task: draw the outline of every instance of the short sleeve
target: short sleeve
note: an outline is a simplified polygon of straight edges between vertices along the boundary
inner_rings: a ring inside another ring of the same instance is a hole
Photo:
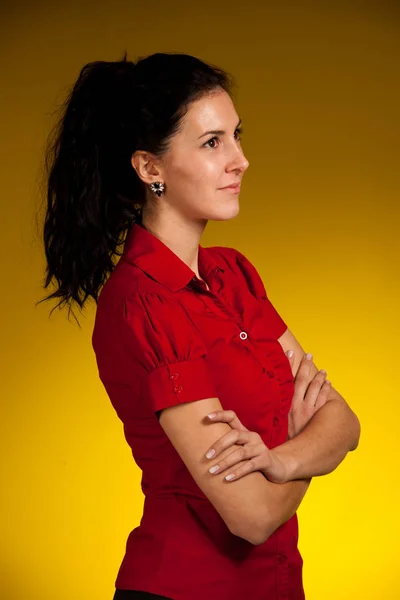
[[[235,249],[236,259],[237,264],[245,278],[250,291],[260,302],[263,308],[263,317],[265,319],[272,337],[277,339],[287,330],[287,325],[281,316],[273,305],[268,297],[264,284],[256,268],[242,253]]]
[[[154,413],[164,408],[210,397],[218,397],[207,361],[207,349],[199,331],[180,302],[168,296],[153,292],[151,293],[136,293],[124,302],[124,320],[123,333],[127,364],[136,374],[142,377],[142,396]]]

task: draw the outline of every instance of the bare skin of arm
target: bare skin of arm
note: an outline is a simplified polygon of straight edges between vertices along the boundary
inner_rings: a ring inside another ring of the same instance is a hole
[[[258,471],[249,474],[237,481],[226,482],[223,474],[211,476],[208,470],[210,462],[205,456],[207,449],[220,438],[232,429],[227,423],[212,423],[207,418],[207,414],[223,409],[218,398],[207,398],[170,407],[161,411],[159,422],[199,487],[217,510],[231,532],[255,545],[261,544],[283,523],[295,513],[309,486],[309,480],[291,481],[282,485],[268,481],[262,473]],[[239,447],[234,445],[221,453],[220,458],[227,456]]]
[[[256,545],[264,542],[273,532],[296,512],[309,486],[313,472],[320,472],[328,453],[333,450],[337,465],[346,453],[357,446],[359,433],[357,418],[339,394],[332,389],[326,402],[295,437],[270,452],[281,456],[281,461],[293,468],[287,481],[280,483],[271,482],[260,470],[250,472],[236,481],[226,482],[224,472],[211,476],[208,470],[210,463],[204,454],[221,438],[233,430],[227,423],[220,422],[210,423],[207,418],[208,413],[222,411],[222,407],[218,398],[208,398],[167,408],[161,412],[160,423],[169,438],[198,485],[219,513],[232,533]],[[278,339],[284,351],[295,349],[295,360],[292,364],[292,372],[295,377],[305,352],[288,330]],[[328,433],[338,426],[343,426],[344,434],[339,439],[333,435],[328,436],[328,443],[321,439],[321,430]],[[243,446],[232,444],[218,456],[219,462]],[[329,405],[337,407],[334,427],[330,428],[326,422],[332,414],[332,409],[326,410]],[[307,440],[311,443],[314,452],[319,452],[320,459],[314,460],[306,446]],[[319,372],[313,363],[310,372],[311,378]],[[299,452],[300,457],[295,463],[292,459],[293,452]],[[236,464],[236,468],[249,462],[245,460]],[[322,419],[317,417],[325,408],[325,415]],[[311,428],[312,421],[317,424]]]
[[[342,461],[349,452],[357,448],[360,435],[360,424],[358,418],[340,394],[331,386],[330,392],[326,402],[312,417],[297,435],[273,450],[288,467],[288,479],[308,478],[326,474],[332,472]],[[305,352],[290,331],[286,331],[278,340],[284,351],[291,349],[295,350],[293,370],[296,374]],[[311,377],[315,376],[318,371],[317,367],[311,362]]]
[[[295,497],[299,486],[287,486],[288,482],[298,484],[298,478],[303,479],[306,491],[312,476],[326,473],[336,468],[348,451],[357,447],[359,433],[358,420],[341,397],[338,404],[334,401],[337,393],[325,380],[326,374],[319,372],[311,360],[307,360],[304,352],[294,339],[286,334],[286,342],[297,351],[296,357],[289,358],[295,380],[295,391],[289,416],[289,436],[291,440],[271,450],[267,448],[258,435],[248,430],[239,420],[234,412],[229,410],[218,411],[215,419],[229,424],[232,430],[217,441],[213,447],[217,453],[211,466],[217,465],[224,475],[234,472],[237,481],[254,471],[260,471],[272,482],[279,484],[269,497],[269,521],[274,529],[289,518],[302,498]],[[318,414],[324,410],[327,403],[336,410],[338,406],[342,419],[337,421],[344,433],[339,438],[335,437],[332,444],[321,443],[317,432],[313,445],[308,445],[309,441],[304,432],[308,431],[310,422],[319,422]],[[351,419],[355,416],[355,425]],[[230,450],[230,454],[221,454]],[[348,422],[349,411],[351,417]],[[331,456],[332,446],[334,451]]]

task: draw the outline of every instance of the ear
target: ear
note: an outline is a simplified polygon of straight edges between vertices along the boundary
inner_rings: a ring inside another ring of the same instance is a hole
[[[161,168],[158,161],[155,156],[148,152],[138,150],[131,156],[131,163],[140,179],[146,184],[150,184],[156,181],[162,181],[164,182]]]

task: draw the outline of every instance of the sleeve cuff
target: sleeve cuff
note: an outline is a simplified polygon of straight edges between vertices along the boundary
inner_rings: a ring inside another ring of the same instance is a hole
[[[204,357],[201,358],[164,365],[155,369],[147,375],[143,388],[143,395],[150,404],[152,408],[153,412],[172,406],[211,397],[217,397],[215,385],[211,377],[208,366]]]

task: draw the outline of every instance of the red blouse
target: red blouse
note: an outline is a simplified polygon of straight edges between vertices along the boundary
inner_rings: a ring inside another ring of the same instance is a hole
[[[295,388],[290,364],[277,340],[288,328],[268,299],[263,283],[256,269],[243,254],[231,247],[198,247],[199,274],[209,285],[210,291],[187,265],[160,240],[139,224],[134,224],[128,233],[122,257],[100,293],[92,339],[100,377],[124,428],[124,433],[136,463],[142,471],[141,487],[145,497],[142,521],[128,536],[125,554],[115,582],[116,588],[141,590],[179,600],[304,600],[302,580],[302,559],[297,547],[298,525],[296,514],[275,531],[264,544],[256,546],[230,532],[222,518],[197,485],[158,421],[158,411],[166,407],[210,397],[218,397],[223,408],[234,410],[246,428],[258,432],[270,449],[286,441],[288,429],[287,416]]]

